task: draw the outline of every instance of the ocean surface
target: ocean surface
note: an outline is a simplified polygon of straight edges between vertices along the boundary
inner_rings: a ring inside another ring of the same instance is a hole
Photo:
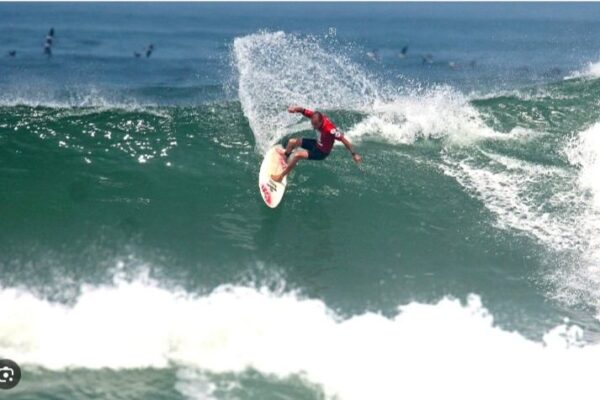
[[[24,378],[14,390],[0,392],[0,398],[21,400],[148,399],[175,400],[200,399],[599,399],[598,366],[600,350],[600,4],[344,4],[159,4],[1,3],[0,10],[0,356],[20,363]],[[261,157],[269,146],[290,137],[314,135],[307,121],[285,111],[291,103],[325,111],[364,156],[358,167],[340,144],[324,162],[302,162],[292,174],[283,203],[273,211],[263,204],[256,184]],[[51,58],[42,51],[49,28],[55,29]]]

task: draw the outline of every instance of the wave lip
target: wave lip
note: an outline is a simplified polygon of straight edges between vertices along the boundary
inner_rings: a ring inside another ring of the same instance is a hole
[[[63,88],[57,88],[44,83],[30,83],[8,90],[0,96],[0,106],[9,107],[22,106],[55,108],[59,109],[82,108],[116,109],[135,110],[145,107],[151,107],[155,104],[143,104],[136,100],[125,98],[109,91],[99,89],[93,86],[75,86]]]
[[[580,342],[581,332],[577,327],[559,326],[546,334],[543,343],[531,341],[514,332],[508,332],[494,326],[492,317],[477,296],[471,296],[465,304],[446,298],[435,304],[411,303],[400,307],[397,315],[391,319],[371,312],[344,319],[329,309],[322,301],[303,298],[295,293],[276,293],[265,290],[239,286],[222,287],[205,296],[196,296],[181,291],[164,289],[144,279],[102,287],[86,287],[72,306],[51,303],[18,289],[3,289],[0,293],[0,320],[9,322],[0,325],[0,352],[25,364],[35,364],[54,369],[70,368],[112,368],[117,369],[176,366],[214,373],[239,373],[251,368],[263,374],[284,378],[296,374],[321,386],[327,396],[343,399],[395,399],[407,396],[420,399],[460,396],[465,399],[493,398],[555,398],[568,395],[588,398],[597,390],[595,366],[600,355],[600,345],[585,345]]]
[[[600,62],[589,62],[582,70],[576,71],[565,77],[566,80],[572,79],[583,78],[600,78]]]
[[[593,203],[596,209],[600,210],[600,180],[597,179],[600,177],[600,123],[597,123],[581,132],[570,142],[565,151],[571,164],[580,168],[579,180],[582,187],[588,189],[592,195]]]
[[[375,101],[365,112],[368,116],[348,131],[348,135],[352,137],[382,139],[389,143],[398,144],[411,144],[420,139],[445,139],[454,144],[468,144],[474,141],[487,138],[503,139],[511,135],[496,132],[485,124],[481,118],[479,113],[468,101],[464,96],[447,86],[442,86],[423,91],[417,91],[396,96],[393,100],[383,101]]]
[[[570,279],[567,283],[574,286],[581,291],[589,292],[596,304],[600,301],[600,178],[600,123],[595,123],[572,138],[565,148],[565,153],[570,164],[578,168],[577,183],[582,192],[581,201],[583,208],[581,215],[581,222],[577,225],[581,236],[585,236],[585,244],[583,258],[586,266],[573,271],[574,278]]]

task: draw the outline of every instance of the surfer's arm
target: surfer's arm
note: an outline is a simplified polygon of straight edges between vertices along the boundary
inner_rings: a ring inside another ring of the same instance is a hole
[[[357,163],[360,163],[362,159],[360,155],[355,151],[354,147],[346,137],[342,135],[338,136],[340,137],[336,137],[337,140],[341,141],[348,150],[352,155],[353,160]]]
[[[291,106],[288,108],[288,112],[291,113],[300,113],[304,116],[309,118],[313,115],[313,111],[299,106]]]

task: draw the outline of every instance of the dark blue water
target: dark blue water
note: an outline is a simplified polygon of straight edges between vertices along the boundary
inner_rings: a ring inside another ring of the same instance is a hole
[[[51,97],[65,88],[95,88],[118,96],[131,89],[139,99],[169,103],[185,99],[194,102],[222,97],[222,85],[230,79],[231,71],[228,64],[232,39],[263,30],[322,36],[334,34],[340,43],[352,48],[350,52],[353,59],[388,79],[397,80],[402,77],[424,83],[450,83],[461,88],[484,91],[490,88],[506,88],[559,78],[597,58],[599,34],[597,27],[600,7],[594,4],[320,4],[305,5],[280,3],[252,4],[156,4],[13,4],[1,4],[2,53],[16,49],[17,58],[1,60],[0,81],[4,91]],[[56,29],[54,57],[48,61],[42,54],[44,38],[50,26]],[[150,60],[133,58],[133,52],[143,52],[150,43],[156,46]],[[398,55],[404,45],[409,46],[406,58],[399,60]],[[371,60],[365,53],[377,50],[378,60]],[[196,88],[195,92],[173,92],[176,88]],[[169,88],[158,95],[148,88]],[[424,65],[422,57],[430,57]]]

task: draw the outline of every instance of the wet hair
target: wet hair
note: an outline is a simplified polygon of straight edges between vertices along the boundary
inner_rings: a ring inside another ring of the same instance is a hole
[[[319,120],[323,120],[323,114],[321,112],[317,111],[316,111],[312,114],[315,116],[317,116]]]

